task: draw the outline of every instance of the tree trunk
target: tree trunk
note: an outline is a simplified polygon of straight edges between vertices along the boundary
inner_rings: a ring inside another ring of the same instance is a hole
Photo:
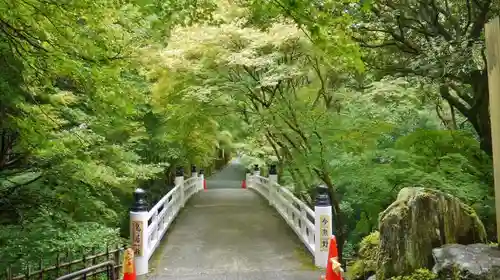
[[[344,226],[339,202],[336,197],[335,192],[331,186],[328,186],[331,199],[332,203],[332,215],[333,219],[336,223],[333,224],[333,228],[337,242],[339,263],[343,261],[343,247],[346,241],[346,237],[344,231]]]
[[[484,152],[490,156],[492,156],[492,146],[490,122],[489,109],[489,98],[488,79],[486,71],[479,71],[479,70],[472,73],[465,84],[471,85],[472,95],[469,100],[466,100],[462,98],[463,102],[457,98],[450,95],[448,90],[444,84],[441,88],[441,96],[448,101],[451,106],[455,107],[471,124],[479,137],[480,147]],[[468,106],[464,105],[464,101],[468,101],[466,103]]]
[[[471,76],[469,83],[472,87],[474,104],[471,104],[471,108],[466,112],[462,112],[467,118],[470,121],[479,137],[480,147],[486,154],[492,156],[492,146],[491,133],[489,109],[489,98],[488,77],[486,71],[481,72],[476,70]]]
[[[489,111],[489,99],[488,88],[485,93],[482,93],[487,96],[484,98],[482,103],[478,105],[478,110],[474,111],[471,110],[471,114],[473,112],[468,119],[474,127],[479,137],[480,144],[480,148],[488,155],[492,156],[492,148],[491,127]]]

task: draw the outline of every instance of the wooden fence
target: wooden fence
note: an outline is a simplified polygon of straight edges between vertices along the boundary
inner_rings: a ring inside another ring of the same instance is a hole
[[[107,261],[112,261],[114,264],[113,272],[110,271],[110,266],[104,266],[72,279],[110,279],[109,275],[121,276],[121,268],[123,264],[123,254],[126,247],[115,247],[113,248],[107,247],[104,252],[98,252],[94,250],[88,255],[82,254],[81,256],[72,258],[71,253],[59,254],[51,265],[47,265],[47,262],[40,258],[39,264],[35,266],[28,266],[24,269],[20,269],[14,265],[8,267],[4,273],[0,273],[0,280],[53,280],[65,275],[93,266],[100,264]]]

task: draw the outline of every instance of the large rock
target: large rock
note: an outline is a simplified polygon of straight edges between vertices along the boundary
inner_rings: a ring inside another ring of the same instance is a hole
[[[472,208],[466,205],[454,196],[435,190],[420,188],[404,188],[399,193],[396,201],[389,206],[379,217],[380,248],[377,266],[377,280],[383,280],[393,276],[409,274],[419,268],[431,268],[433,264],[432,249],[449,243],[468,244],[486,242],[486,235],[484,227]]]
[[[500,279],[500,249],[484,244],[461,245],[459,244],[449,244],[433,250],[432,252],[435,262],[433,272],[438,275],[438,279],[475,280],[483,280]]]

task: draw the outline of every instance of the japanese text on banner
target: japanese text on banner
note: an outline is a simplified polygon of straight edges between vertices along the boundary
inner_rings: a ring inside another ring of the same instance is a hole
[[[319,238],[320,242],[320,251],[324,252],[328,251],[328,247],[330,236],[330,216],[328,215],[320,215],[320,234]]]
[[[143,254],[142,250],[143,234],[143,223],[140,221],[133,221],[132,224],[132,247],[136,256],[142,256]]]

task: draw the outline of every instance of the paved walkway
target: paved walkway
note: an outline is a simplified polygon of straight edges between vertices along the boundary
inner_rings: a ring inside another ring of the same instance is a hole
[[[162,280],[223,280],[279,280],[283,279],[292,280],[314,280],[319,279],[320,271],[314,271],[312,267],[312,257],[308,254],[295,234],[268,203],[252,190],[246,190],[228,184],[226,189],[210,189],[199,193],[192,197],[180,214],[150,261],[150,266],[155,270],[150,275],[149,279]],[[242,170],[244,178],[244,168],[236,164],[231,165],[214,177],[224,181],[237,181],[222,179],[235,177],[233,172],[230,177],[228,171]],[[221,176],[226,173],[229,177]]]
[[[207,184],[207,188],[211,190],[214,189],[225,189],[229,188],[234,189],[240,189],[241,187],[242,180],[244,180],[246,176],[246,171],[244,166],[239,163],[238,159],[235,159],[221,171],[211,176],[206,180]]]

